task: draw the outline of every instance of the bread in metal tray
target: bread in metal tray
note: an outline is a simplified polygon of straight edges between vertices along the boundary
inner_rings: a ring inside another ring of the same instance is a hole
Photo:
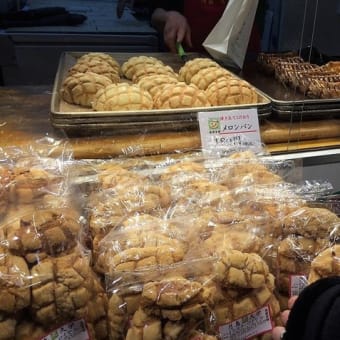
[[[142,88],[147,91],[154,97],[157,92],[159,91],[162,86],[169,84],[174,84],[178,83],[178,79],[170,75],[160,74],[153,74],[155,75],[151,75],[143,77],[139,80],[137,84]]]
[[[112,84],[111,79],[103,75],[98,74],[91,72],[84,73],[75,73],[66,77],[64,81],[60,90],[60,97],[68,103],[79,105],[86,107],[91,107],[94,97],[98,90]]]
[[[77,61],[80,62],[92,60],[98,60],[103,61],[109,64],[110,64],[111,67],[117,70],[117,72],[119,72],[120,66],[119,62],[113,57],[110,55],[106,53],[98,52],[89,52],[91,53],[87,53],[81,56]]]
[[[245,81],[237,79],[221,77],[211,83],[206,90],[206,93],[211,104],[215,106],[226,105],[231,105],[248,104],[257,103],[259,100],[257,92],[253,89],[251,85]]]
[[[132,77],[132,81],[133,83],[137,83],[144,77],[151,75],[162,75],[160,74],[171,76],[176,78],[177,80],[178,76],[170,65],[160,65],[156,64],[154,65],[145,65],[142,67],[138,67]]]
[[[88,60],[84,59],[85,60],[80,60],[75,64],[68,70],[68,74],[71,75],[75,73],[82,73],[91,72],[106,76],[107,77],[114,83],[118,83],[120,80],[119,71],[115,68],[113,68],[110,64],[105,61],[93,58]]]
[[[183,108],[204,107],[211,106],[209,101],[205,92],[193,85],[189,85],[183,82],[179,82],[176,84],[172,84],[166,85],[155,95],[154,102],[154,107],[157,109],[166,109]]]
[[[141,55],[143,56],[137,56],[131,57],[121,65],[121,72],[124,77],[130,80],[131,80],[134,74],[138,68],[142,67],[142,68],[147,65],[164,65],[164,64],[160,59],[153,57],[149,56],[145,56]]]
[[[203,90],[207,89],[207,88],[212,82],[221,77],[233,77],[232,73],[225,69],[219,66],[211,66],[213,67],[209,67],[202,69],[195,74],[191,79],[191,84],[195,85],[199,88]]]
[[[190,84],[191,80],[191,79],[196,73],[202,69],[209,67],[215,66],[218,67],[218,63],[211,59],[207,58],[195,58],[188,61],[180,68],[179,73],[179,80],[187,83]]]
[[[153,108],[153,100],[149,92],[146,91],[136,85],[132,85],[125,83],[121,83],[117,84],[112,84],[98,91],[94,99],[93,105],[93,109],[97,111],[109,111],[148,110]]]

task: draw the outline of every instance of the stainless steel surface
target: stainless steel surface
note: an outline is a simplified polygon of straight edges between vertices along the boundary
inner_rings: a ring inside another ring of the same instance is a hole
[[[149,125],[151,130],[155,131],[174,130],[192,128],[198,128],[197,117],[197,113],[203,111],[226,110],[257,107],[259,119],[263,119],[269,117],[271,113],[271,103],[269,99],[259,91],[258,92],[262,99],[262,103],[230,106],[220,106],[196,108],[171,109],[163,110],[123,111],[96,111],[78,106],[65,103],[60,97],[59,93],[62,83],[66,76],[68,70],[84,52],[73,52],[65,52],[61,56],[54,84],[51,103],[51,122],[54,127],[61,128],[71,131],[81,130],[89,132],[100,126],[103,130],[119,130],[119,127],[124,128],[126,132],[131,132],[145,128]],[[177,55],[169,53],[148,53],[145,55],[157,57],[166,64],[171,66],[177,72],[183,64],[183,62]],[[106,52],[111,55],[121,64],[132,56],[141,55],[134,53],[114,53]],[[188,54],[192,57],[196,54]]]

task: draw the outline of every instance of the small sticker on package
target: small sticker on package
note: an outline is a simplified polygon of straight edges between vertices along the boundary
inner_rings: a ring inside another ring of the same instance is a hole
[[[82,319],[74,321],[73,321],[66,324],[60,327],[49,334],[43,337],[41,340],[90,340],[90,337],[87,330],[85,321]]]
[[[251,338],[267,332],[271,331],[273,327],[272,322],[270,315],[269,306],[265,306],[260,309],[252,313],[245,315],[245,316],[227,324],[223,325],[219,327],[219,331],[221,339],[226,340],[243,340]]]
[[[289,295],[290,297],[299,295],[301,291],[305,288],[308,283],[306,275],[292,275],[290,276]]]

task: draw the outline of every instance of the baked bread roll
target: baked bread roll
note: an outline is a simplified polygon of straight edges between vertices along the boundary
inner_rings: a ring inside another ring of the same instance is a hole
[[[34,321],[39,323],[46,328],[51,327],[51,325],[59,325],[69,321],[83,318],[92,329],[97,330],[94,338],[107,339],[107,329],[102,329],[102,322],[106,318],[107,308],[107,297],[96,276],[90,267],[89,260],[78,251],[68,255],[55,258],[47,258],[31,268],[32,280],[32,303],[30,309]]]
[[[229,105],[252,104],[258,103],[259,100],[258,95],[251,85],[245,81],[226,77],[221,77],[216,80],[210,83],[206,90],[207,95],[209,100],[213,106]]]
[[[106,87],[98,91],[95,96],[92,106],[94,110],[99,111],[130,111],[149,110],[153,108],[153,100],[149,92],[146,91],[136,85],[131,85],[123,83],[118,84],[113,84]]]
[[[89,59],[80,60],[68,70],[68,75],[72,75],[75,73],[83,73],[90,72],[102,75],[107,77],[113,82],[111,83],[116,83],[120,82],[120,79],[119,72],[116,68],[112,67],[109,63],[103,60],[93,58]]]
[[[148,56],[135,56],[130,58],[122,64],[121,69],[121,71],[124,77],[130,80],[131,80],[137,69],[141,68],[145,68],[147,66],[158,66],[163,65],[164,67],[164,63],[159,59],[154,57]]]
[[[49,193],[57,193],[62,186],[63,178],[58,174],[40,167],[23,167],[17,166],[12,169],[12,175],[11,180],[8,186],[9,190],[9,202],[17,204],[23,204],[33,203],[35,200],[43,198],[43,196]]]
[[[308,275],[308,282],[311,283],[316,281],[322,278],[333,276],[340,276],[340,245],[335,244],[327,248],[321,252],[315,257],[311,263],[310,271]]]
[[[297,234],[309,238],[319,239],[334,240],[339,236],[339,232],[340,220],[336,214],[329,210],[324,208],[303,207],[296,210],[290,214],[286,216],[283,220],[283,231],[284,235]]]
[[[221,67],[217,66],[211,66],[198,71],[195,75],[192,76],[191,80],[191,84],[195,84],[198,88],[202,90],[206,90],[211,83],[221,77],[228,78],[229,78],[233,77],[232,73]]]
[[[4,314],[0,312],[0,339],[3,340],[9,340],[16,339],[16,337],[17,319],[13,316],[9,316]],[[30,339],[22,339],[25,340],[30,340],[33,338],[28,338]]]
[[[314,239],[292,234],[280,241],[278,245],[277,258],[278,269],[277,282],[277,286],[280,292],[290,295],[292,287],[291,284],[291,278],[293,275],[300,276],[304,275],[307,277],[311,269],[311,264],[314,259],[321,251],[329,246],[329,242],[324,239]]]
[[[177,79],[177,75],[171,67],[167,65],[160,65],[157,64],[153,65],[146,65],[143,67],[138,67],[134,73],[132,77],[132,79],[133,83],[137,83],[144,77],[146,77],[152,75],[166,75]]]
[[[0,217],[2,217],[6,212],[8,206],[9,200],[9,185],[11,181],[12,177],[12,173],[7,167],[1,166],[0,167]]]
[[[178,83],[178,82],[177,78],[170,75],[160,74],[153,74],[155,75],[151,75],[145,76],[140,79],[137,84],[142,88],[150,93],[153,98],[154,98],[158,91],[160,91],[163,86],[169,84],[174,84]]]
[[[182,108],[205,107],[211,106],[211,105],[204,91],[200,90],[196,86],[192,85],[188,85],[182,82],[175,84],[170,84],[163,86],[159,92],[155,95],[154,102],[154,108],[159,109],[170,109]]]
[[[96,253],[98,254],[95,264],[96,270],[102,273],[108,273],[114,270],[130,270],[157,265],[165,265],[174,263],[182,260],[188,246],[183,231],[177,227],[177,229],[160,219],[149,215],[137,215],[124,221],[119,229],[110,231],[98,244]]]
[[[103,61],[107,63],[114,69],[119,73],[120,67],[119,62],[113,57],[110,54],[101,52],[89,52],[91,53],[87,53],[78,58],[77,62],[87,62],[94,59],[97,60]]]
[[[218,63],[209,58],[195,58],[188,61],[180,68],[179,73],[179,81],[185,82],[190,85],[191,79],[196,73],[205,68],[210,67],[219,67]]]
[[[68,252],[75,247],[80,238],[81,225],[78,219],[79,216],[70,209],[68,211],[66,208],[58,210],[37,210],[20,216],[16,216],[7,223],[2,226],[5,239],[10,250],[22,256],[30,263],[34,263],[48,256],[55,256]]]
[[[0,303],[0,318],[3,312],[8,315],[13,315],[18,312],[29,306],[31,302],[31,296],[30,285],[31,273],[25,261],[22,257],[10,254],[7,250],[1,247],[0,250],[0,292],[1,296]]]
[[[94,97],[98,90],[104,88],[112,83],[111,79],[103,75],[98,74],[91,72],[87,72],[85,73],[75,73],[67,77],[63,82],[62,86],[60,90],[60,95],[62,99],[71,104],[80,105],[86,107],[92,107],[92,104]]]
[[[229,166],[225,166],[217,175],[216,179],[219,183],[224,185],[231,189],[240,188],[244,188],[260,184],[274,184],[283,182],[283,178],[271,171],[263,164],[256,162],[236,162],[233,164],[232,162]]]

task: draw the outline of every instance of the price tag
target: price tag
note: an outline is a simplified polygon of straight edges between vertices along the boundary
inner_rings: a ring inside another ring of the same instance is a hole
[[[40,339],[42,340],[89,340],[90,338],[89,334],[88,333],[85,321],[83,319],[79,320],[78,320],[67,323],[57,329],[56,329],[49,334]]]
[[[239,319],[219,327],[220,338],[224,340],[240,340],[249,339],[271,331],[273,327],[272,321],[270,317],[269,306],[264,306],[258,310],[243,317]]]
[[[289,296],[292,296],[299,295],[301,292],[308,284],[307,276],[305,275],[291,275],[289,279]]]
[[[252,108],[248,109],[231,110],[219,111],[198,112],[198,117],[200,129],[202,148],[205,150],[211,150],[216,148],[242,146],[242,147],[257,148],[261,145],[261,140],[257,110],[256,108]]]

